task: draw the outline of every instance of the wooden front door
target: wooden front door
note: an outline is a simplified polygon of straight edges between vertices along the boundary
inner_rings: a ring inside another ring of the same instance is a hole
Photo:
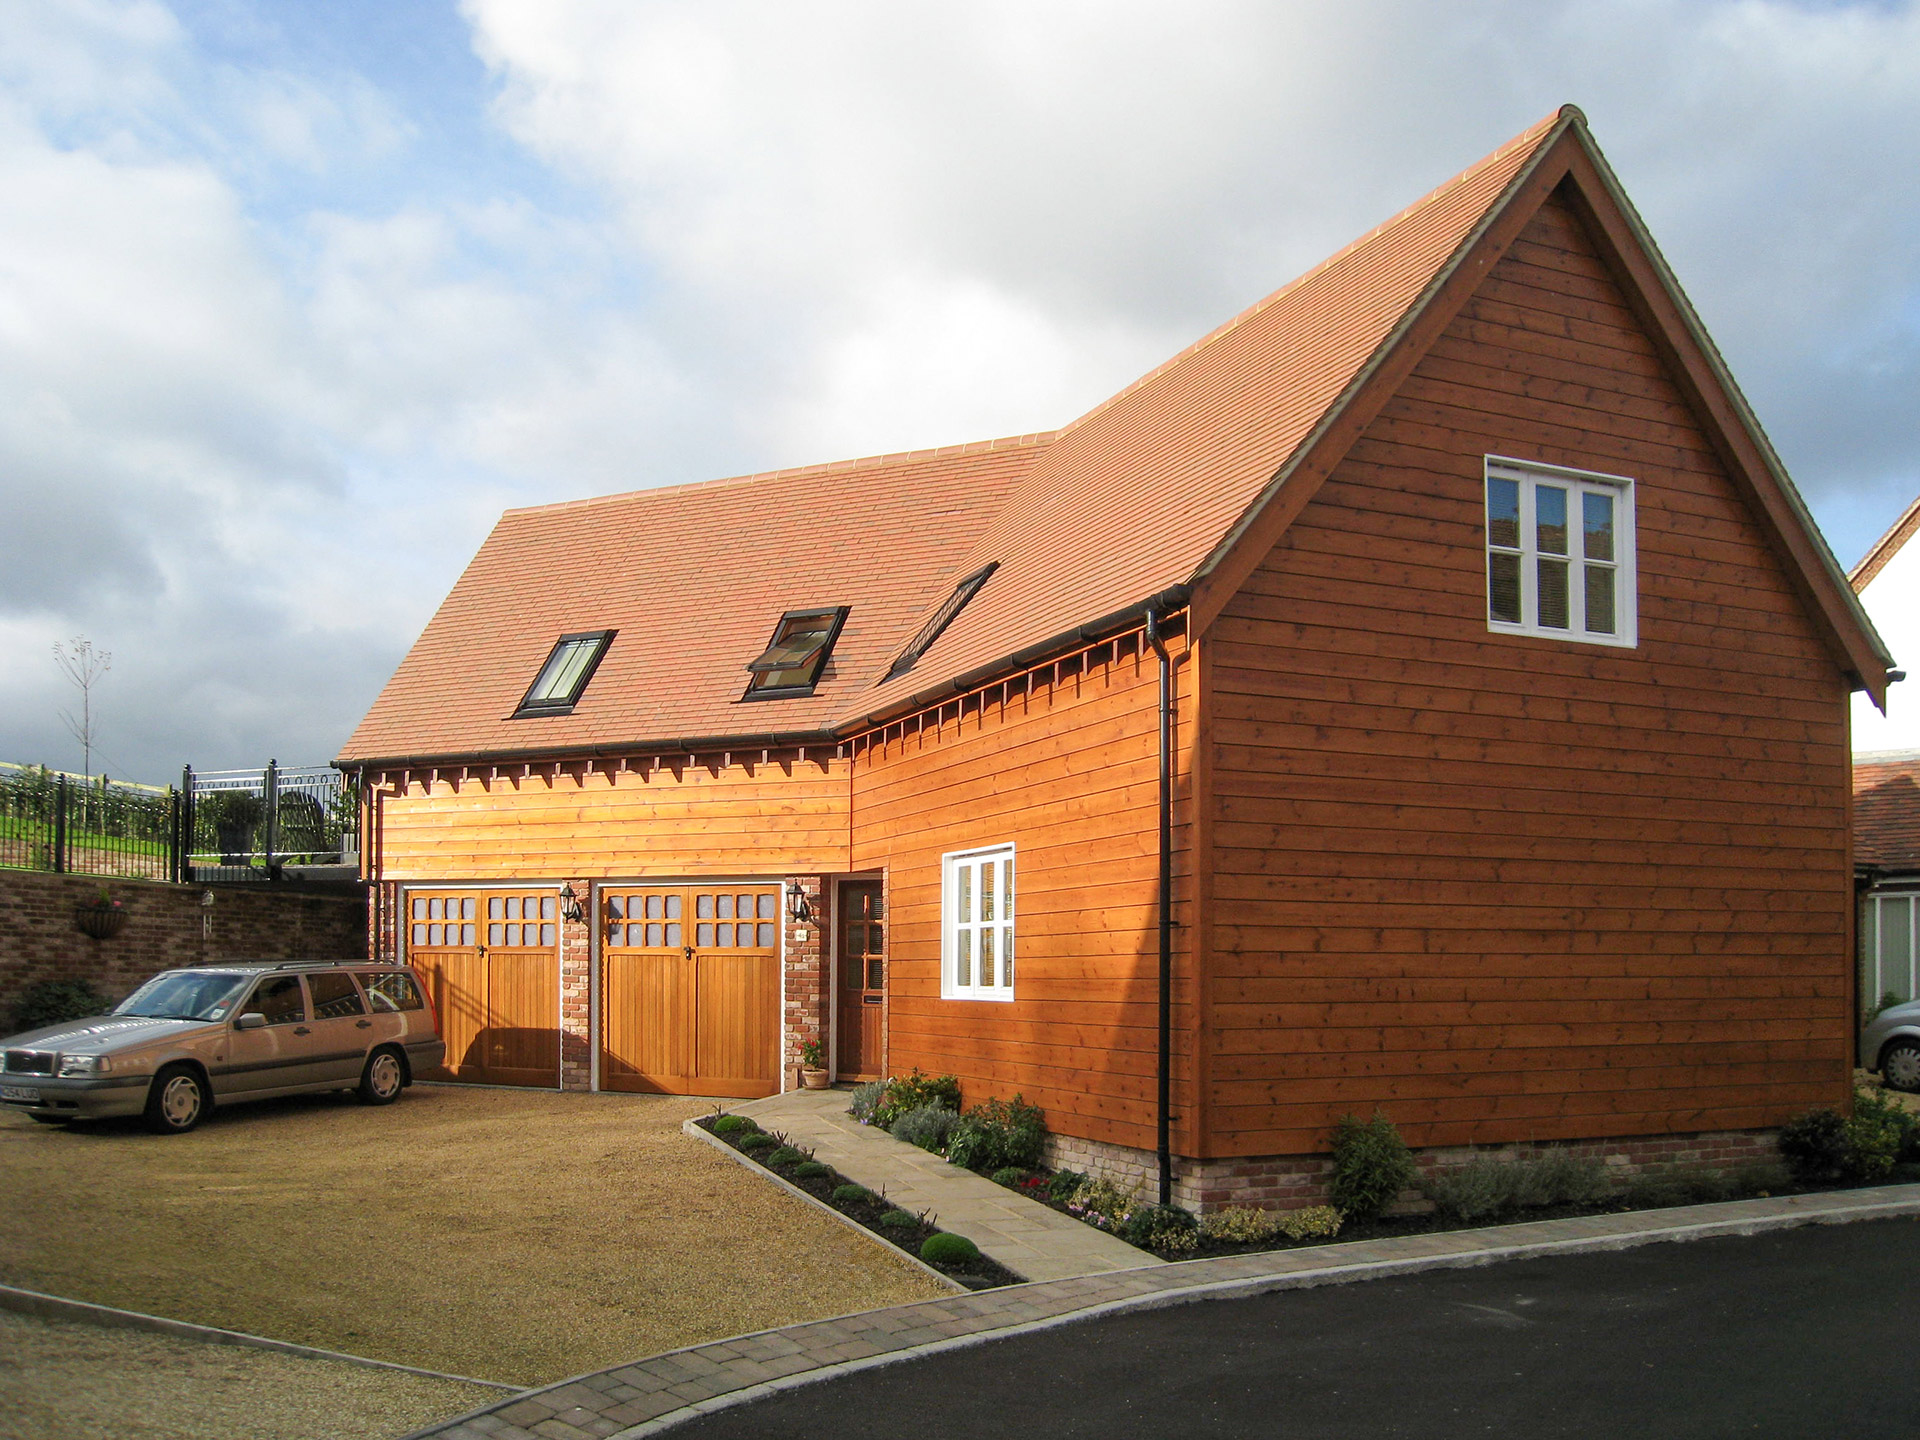
[[[446,1065],[431,1078],[558,1089],[561,1052],[557,897],[553,891],[517,890],[408,891],[407,958],[425,979],[446,1046]]]
[[[837,1074],[842,1079],[867,1080],[880,1078],[884,1072],[885,933],[883,887],[878,880],[845,883],[839,889],[839,993]]]
[[[779,1089],[778,1049],[780,1017],[779,888],[737,885],[626,888],[604,895],[600,1014],[601,1088],[611,1090],[744,1097],[771,1095]]]

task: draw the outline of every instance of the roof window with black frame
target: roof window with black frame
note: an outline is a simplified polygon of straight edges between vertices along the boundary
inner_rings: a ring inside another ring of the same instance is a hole
[[[999,561],[994,561],[960,580],[951,594],[929,618],[895,660],[883,679],[883,683],[909,671],[935,642],[998,568]]]
[[[593,675],[616,632],[612,630],[569,633],[560,637],[526,694],[510,718],[570,715]]]
[[[741,700],[768,700],[811,695],[851,608],[842,606],[822,609],[790,611],[782,615],[764,652],[747,666],[752,678]]]

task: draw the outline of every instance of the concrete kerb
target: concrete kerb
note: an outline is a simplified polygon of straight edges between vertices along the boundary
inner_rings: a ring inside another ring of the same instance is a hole
[[[58,1297],[9,1286],[0,1286],[0,1310],[41,1318],[84,1323],[103,1327],[140,1330],[210,1343],[267,1350],[303,1358],[326,1360],[497,1389],[517,1397],[525,1387],[421,1368],[286,1342],[240,1332]]]
[[[1070,1311],[827,1365],[698,1400],[647,1421],[612,1433],[607,1440],[636,1440],[666,1432],[695,1418],[789,1390],[878,1367],[1109,1316],[1144,1312],[1186,1304],[1402,1276],[1435,1270],[1473,1268],[1519,1259],[1618,1251],[1648,1245],[1754,1235],[1812,1224],[1837,1224],[1920,1216],[1920,1186],[1900,1186],[1898,1199],[1811,1206],[1774,1214],[1666,1225],[1604,1235],[1580,1236],[1492,1246],[1473,1243],[1487,1231],[1456,1232],[1453,1238],[1472,1247],[1449,1253],[1331,1265],[1322,1268],[1184,1285],[1092,1304]],[[1215,1265],[1217,1260],[1178,1261],[1153,1273],[1172,1280],[1181,1267]],[[1330,1246],[1272,1253],[1298,1259],[1345,1248]],[[1707,1204],[1676,1211],[1641,1212],[1649,1217],[1729,1208]],[[979,1294],[1012,1297],[1043,1286],[1026,1285]],[[1548,1227],[1567,1222],[1550,1221],[1498,1228],[1508,1230]]]
[[[682,1122],[682,1131],[713,1146],[750,1170],[849,1228],[887,1252],[889,1256],[929,1277],[951,1293],[960,1294],[974,1293],[964,1286],[830,1206],[744,1155],[697,1123],[697,1118]]]

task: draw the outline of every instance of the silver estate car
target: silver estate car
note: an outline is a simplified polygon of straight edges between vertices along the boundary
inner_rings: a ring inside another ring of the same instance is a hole
[[[1860,1063],[1864,1068],[1879,1071],[1887,1088],[1910,1093],[1920,1092],[1920,1000],[1911,1000],[1887,1007],[1872,1018],[1862,1030],[1859,1051]]]
[[[354,1089],[365,1103],[392,1103],[418,1072],[441,1065],[445,1050],[425,988],[411,968],[367,962],[227,962],[163,972],[143,984],[106,1015],[27,1031],[0,1041],[0,1105],[49,1123],[141,1114],[156,1133],[179,1134],[193,1129],[216,1105],[317,1091]]]

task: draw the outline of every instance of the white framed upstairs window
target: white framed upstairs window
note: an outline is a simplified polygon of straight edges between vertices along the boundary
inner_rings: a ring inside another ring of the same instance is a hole
[[[1626,478],[1488,456],[1485,463],[1485,495],[1488,628],[1494,632],[1626,647],[1637,645],[1637,590],[1634,536],[1634,482]]]
[[[1014,998],[1015,852],[1013,844],[943,855],[942,928],[942,998],[1010,1001]]]

